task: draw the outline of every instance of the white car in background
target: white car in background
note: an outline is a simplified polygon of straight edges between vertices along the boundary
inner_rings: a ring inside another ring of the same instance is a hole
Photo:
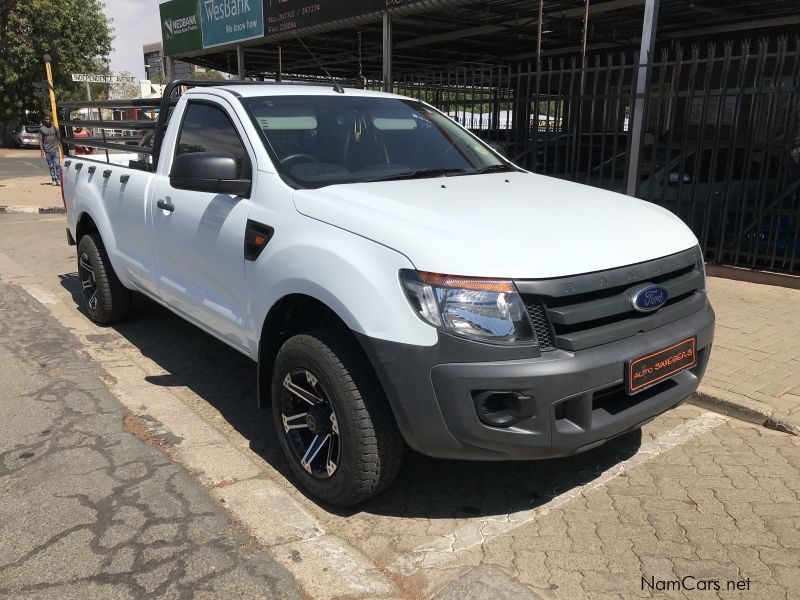
[[[20,148],[39,148],[39,126],[20,125],[12,134],[12,140],[15,147]]]

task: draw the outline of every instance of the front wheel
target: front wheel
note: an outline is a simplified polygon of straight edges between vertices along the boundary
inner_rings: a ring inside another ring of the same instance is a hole
[[[294,336],[283,345],[276,360],[272,382],[272,402],[275,424],[282,448],[294,473],[308,492],[322,500],[338,506],[351,506],[378,494],[392,483],[400,466],[404,445],[381,387],[365,359],[351,340],[331,329]]]

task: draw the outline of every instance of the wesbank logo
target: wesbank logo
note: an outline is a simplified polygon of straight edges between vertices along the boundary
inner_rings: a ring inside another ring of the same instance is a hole
[[[203,0],[205,15],[207,21],[217,21],[239,16],[251,12],[250,0]]]

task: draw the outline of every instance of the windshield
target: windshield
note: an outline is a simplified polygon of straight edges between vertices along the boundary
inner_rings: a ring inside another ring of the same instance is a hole
[[[262,139],[279,172],[288,183],[296,187],[314,188],[341,183],[369,182],[441,176],[466,175],[515,169],[496,153],[444,115],[416,101],[392,98],[353,96],[277,96],[243,99],[244,104],[262,135]]]

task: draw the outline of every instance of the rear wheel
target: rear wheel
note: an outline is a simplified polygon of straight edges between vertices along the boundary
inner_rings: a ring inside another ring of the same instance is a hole
[[[86,308],[90,318],[93,322],[103,325],[111,324],[125,319],[129,316],[132,300],[132,293],[121,284],[112,267],[99,235],[95,234],[87,234],[82,236],[78,245],[78,273]]]
[[[350,506],[378,494],[392,483],[400,466],[404,445],[380,385],[353,341],[331,329],[294,336],[283,345],[276,360],[272,383],[272,402],[274,419],[281,446],[294,473],[308,492],[322,500],[340,506]]]

